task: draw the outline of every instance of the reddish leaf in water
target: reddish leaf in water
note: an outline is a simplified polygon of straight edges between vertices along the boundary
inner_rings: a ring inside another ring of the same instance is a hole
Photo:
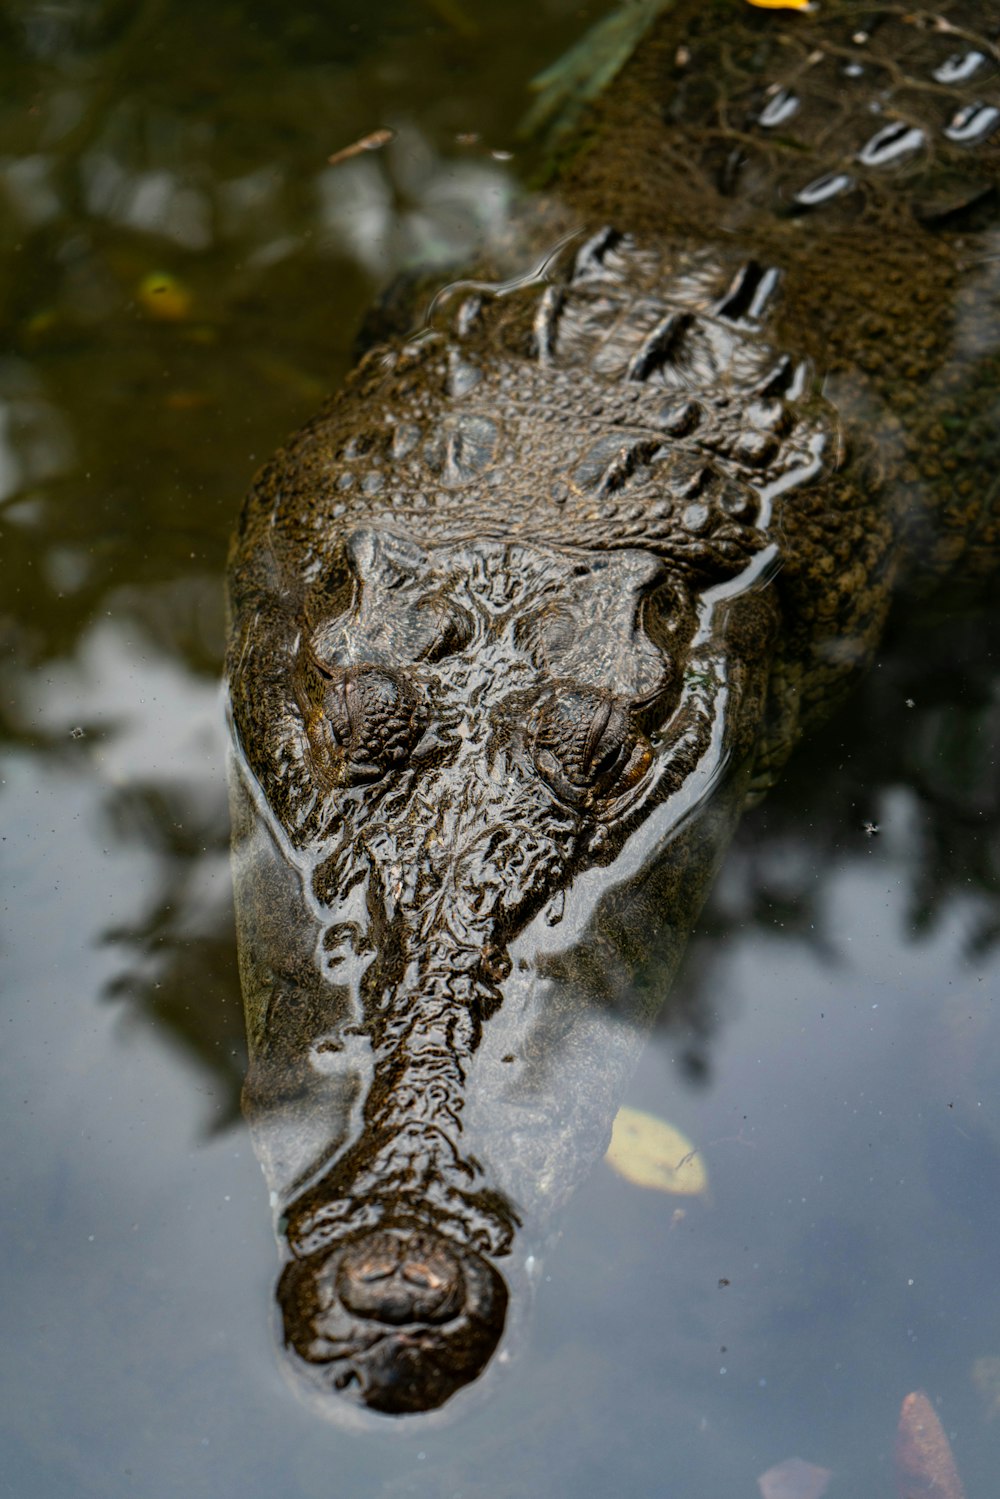
[[[759,1478],[758,1483],[763,1499],[822,1499],[829,1485],[832,1475],[830,1471],[793,1457],[770,1469]]]
[[[963,1491],[948,1439],[928,1398],[922,1391],[908,1394],[902,1404],[895,1451],[898,1499],[966,1499]]]

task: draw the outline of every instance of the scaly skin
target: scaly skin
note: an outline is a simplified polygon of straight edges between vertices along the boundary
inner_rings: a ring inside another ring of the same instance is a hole
[[[946,21],[828,2],[814,17],[692,2],[664,17],[597,108],[518,230],[521,257],[541,256],[537,273],[502,285],[481,276],[442,292],[419,336],[372,349],[331,402],[259,475],[245,507],[230,566],[234,861],[251,1060],[245,1106],[281,1215],[289,1257],[278,1289],[290,1357],[316,1384],[384,1412],[431,1410],[479,1374],[499,1340],[522,1258],[603,1147],[655,1001],[629,981],[644,962],[668,981],[744,799],[767,788],[803,730],[823,717],[870,658],[898,580],[924,585],[958,568],[982,573],[996,555],[997,388],[994,352],[979,328],[995,282],[989,250],[997,169],[989,109],[1000,96],[993,22],[983,6],[948,6]]]

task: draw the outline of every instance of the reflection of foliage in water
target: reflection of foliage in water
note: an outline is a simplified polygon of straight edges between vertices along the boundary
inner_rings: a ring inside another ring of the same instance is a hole
[[[0,361],[0,643],[0,739],[83,781],[103,808],[108,837],[154,869],[141,915],[107,933],[122,955],[122,971],[112,990],[220,1074],[230,1119],[236,1113],[243,1047],[229,897],[205,894],[228,860],[228,824],[220,777],[221,733],[177,758],[141,728],[162,717],[161,741],[187,716],[198,717],[220,671],[223,637],[221,577],[230,528],[249,476],[266,453],[310,412],[347,364],[354,328],[377,283],[413,258],[465,256],[489,217],[504,209],[508,177],[485,148],[454,143],[463,114],[445,101],[426,116],[439,122],[433,143],[402,122],[390,151],[330,168],[327,156],[390,111],[400,77],[422,48],[459,62],[469,38],[413,3],[206,6],[173,0],[45,5],[19,0],[0,21],[0,310],[7,352]],[[146,290],[151,272],[169,275],[180,292],[164,310]]]
[[[822,879],[836,860],[858,855],[872,837],[894,840],[904,857],[911,889],[911,925],[915,939],[933,926],[956,897],[975,899],[969,934],[969,956],[992,944],[998,933],[1000,798],[994,756],[1000,695],[994,655],[1000,640],[997,621],[983,602],[968,612],[951,613],[931,603],[900,610],[875,669],[855,698],[791,767],[786,788],[750,822],[741,843],[753,919],[804,934],[808,928],[822,934]]]
[[[129,615],[146,621],[145,589],[190,572],[192,560],[219,577],[231,521],[250,473],[266,452],[314,406],[346,364],[354,326],[380,275],[391,274],[414,254],[462,255],[505,198],[504,175],[485,149],[472,154],[450,142],[451,160],[405,127],[390,156],[327,167],[326,156],[390,101],[399,53],[426,24],[426,12],[404,5],[273,8],[217,8],[149,0],[145,6],[15,6],[1,68],[9,85],[0,112],[0,308],[10,353],[0,366],[0,497],[9,538],[4,567],[9,577],[32,578],[31,590],[5,589],[5,631],[29,665],[70,652],[88,622],[104,613],[107,591],[130,585]],[[151,319],[137,294],[145,276],[157,269],[173,272],[190,296],[190,316]],[[190,664],[197,672],[216,673],[222,634]]]
[[[211,1121],[213,1134],[238,1121],[240,1092],[246,1064],[243,1015],[240,1001],[227,873],[229,829],[225,806],[216,798],[198,797],[196,788],[130,785],[109,794],[106,815],[113,836],[121,843],[138,842],[156,854],[161,881],[141,922],[106,930],[104,940],[119,945],[124,969],[108,989],[108,997],[128,1004],[136,1015],[152,1022],[215,1076],[224,1098],[224,1110]],[[220,880],[207,879],[222,868]]]
[[[1000,625],[982,599],[963,610],[935,604],[903,605],[896,614],[874,669],[853,698],[815,739],[799,747],[778,787],[743,820],[690,949],[683,978],[662,1021],[682,1037],[678,1060],[690,1082],[708,1082],[712,1036],[721,1020],[713,1004],[714,975],[732,935],[755,926],[772,938],[806,944],[828,968],[844,961],[837,934],[829,929],[830,892],[836,878],[852,861],[886,853],[909,895],[911,940],[918,942],[961,905],[969,960],[991,948],[1000,934],[1000,789],[994,755],[1000,710],[1000,680],[996,667]],[[656,984],[655,967],[642,981]]]

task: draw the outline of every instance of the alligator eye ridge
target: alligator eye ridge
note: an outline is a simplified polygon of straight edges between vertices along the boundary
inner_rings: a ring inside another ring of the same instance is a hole
[[[400,672],[373,664],[342,669],[334,674],[322,670],[322,689],[307,716],[307,731],[317,775],[332,785],[346,785],[370,782],[405,764],[424,726],[421,705],[415,686]]]
[[[636,726],[628,706],[619,699],[592,690],[576,688],[557,690],[541,709],[534,738],[535,761],[541,775],[563,800],[582,807],[600,799],[619,796],[637,784],[648,768],[653,754],[647,739]]]

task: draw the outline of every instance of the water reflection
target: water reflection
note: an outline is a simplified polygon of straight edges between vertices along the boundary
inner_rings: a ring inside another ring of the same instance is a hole
[[[409,128],[394,137],[376,157],[368,156],[329,167],[317,177],[318,215],[325,243],[352,254],[373,278],[384,281],[395,269],[415,267],[423,271],[455,263],[487,238],[495,236],[507,219],[512,195],[510,176],[484,160],[442,162],[416,130]]]

